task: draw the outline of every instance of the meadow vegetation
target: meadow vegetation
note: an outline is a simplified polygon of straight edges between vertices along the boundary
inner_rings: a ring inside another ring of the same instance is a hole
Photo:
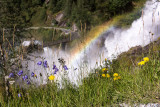
[[[30,106],[34,107],[39,106],[51,106],[55,107],[82,106],[118,106],[123,103],[130,104],[130,105],[135,104],[159,103],[160,95],[159,97],[160,88],[159,90],[160,78],[160,49],[159,45],[152,44],[149,49],[143,53],[133,55],[129,55],[128,57],[124,56],[130,53],[124,53],[116,59],[111,62],[110,60],[104,59],[104,63],[101,67],[94,69],[92,73],[87,77],[83,79],[81,85],[78,87],[66,80],[64,80],[64,88],[59,89],[56,83],[52,82],[49,79],[49,84],[39,86],[38,89],[35,85],[30,85],[29,88],[23,89],[13,85],[11,87],[9,96],[1,100],[1,105],[13,107],[17,106],[21,106],[25,107]]]

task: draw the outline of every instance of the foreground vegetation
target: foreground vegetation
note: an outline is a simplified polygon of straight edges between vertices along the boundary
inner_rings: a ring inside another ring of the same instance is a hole
[[[160,52],[159,54],[160,49],[159,45],[151,44],[150,49],[142,53],[128,56],[128,57],[124,56],[129,53],[123,53],[120,57],[112,62],[105,60],[105,62],[109,62],[110,67],[105,65],[101,68],[95,69],[92,74],[88,77],[82,80],[82,84],[78,87],[73,85],[65,80],[63,89],[59,89],[55,83],[51,82],[48,84],[43,86],[35,87],[31,85],[30,88],[24,89],[19,88],[12,86],[10,92],[9,97],[4,99],[1,103],[4,107],[9,105],[11,107],[20,106],[25,107],[29,106],[33,107],[42,106],[46,107],[50,106],[57,107],[87,106],[118,106],[123,103],[130,104],[130,105],[134,104],[145,103],[159,103],[160,96],[159,95],[160,90],[159,86],[160,82]]]

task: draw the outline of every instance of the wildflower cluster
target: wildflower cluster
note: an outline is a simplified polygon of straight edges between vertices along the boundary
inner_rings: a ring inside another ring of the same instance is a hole
[[[11,72],[9,75],[9,78],[14,78],[12,77],[18,76],[18,77],[22,76],[22,80],[25,81],[26,81],[27,84],[31,84],[30,83],[28,76],[28,75],[21,76],[23,75],[23,70],[20,70],[17,74],[16,76],[15,73]]]
[[[110,65],[110,61],[105,58],[104,65],[105,63],[105,67],[101,69],[102,73],[102,77],[105,77],[110,78],[110,75],[108,70],[110,66],[109,63]]]
[[[102,73],[102,75],[100,76],[110,78],[112,77],[114,81],[121,79],[121,78],[118,73],[114,73],[114,74],[108,71],[111,69],[110,66],[112,63],[112,62],[106,59],[105,59],[104,63],[105,61],[105,67],[101,69]]]
[[[114,77],[113,80],[115,81],[119,79],[121,79],[121,78],[118,73],[114,73],[113,76]]]
[[[138,65],[142,66],[143,65],[150,60],[149,59],[148,57],[144,57],[143,60],[144,61],[139,62]]]
[[[48,68],[48,65],[47,61],[44,61],[43,63],[43,67],[46,68]],[[42,61],[40,61],[36,64],[38,65],[42,65]]]
[[[12,72],[9,74],[9,78],[13,79],[15,77],[19,77],[17,78],[22,77],[22,79],[25,83],[26,81],[26,84],[31,84],[30,77],[33,78],[37,78],[37,74],[36,76],[35,72],[31,72],[30,76],[26,74],[25,74],[23,70],[19,70],[21,71],[16,72],[18,73]],[[57,73],[59,70],[57,66],[56,66],[54,62],[53,63],[53,69],[52,67],[53,70],[52,75],[51,73],[49,77],[48,75],[48,79],[52,81],[53,80],[55,79],[55,76],[53,75],[57,74]],[[45,69],[49,68],[49,65],[47,61],[46,60],[44,61],[38,61],[37,64],[39,66],[41,66],[45,68]],[[69,69],[68,68],[65,64],[65,63],[64,59],[60,58],[58,60],[62,67],[65,71]],[[42,76],[41,72],[40,75],[41,76]]]

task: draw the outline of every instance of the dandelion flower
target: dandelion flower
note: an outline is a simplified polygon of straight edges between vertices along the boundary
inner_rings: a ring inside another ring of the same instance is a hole
[[[106,75],[104,74],[102,74],[102,77],[106,77]]]
[[[47,78],[50,80],[54,80],[55,76],[53,75],[52,75]]]
[[[107,61],[107,58],[105,58],[105,61]]]
[[[142,65],[141,66],[145,64],[145,61],[142,61],[138,63],[138,65]]]
[[[102,68],[102,72],[107,71],[107,68]]]
[[[114,77],[118,77],[118,73],[114,73],[113,75]]]
[[[118,79],[121,79],[120,75],[119,77],[118,75]]]
[[[114,81],[118,80],[118,77],[114,77],[114,79],[113,77]]]
[[[149,60],[149,58],[147,57],[145,57],[143,58],[144,62],[148,62]]]
[[[105,77],[110,78],[110,75],[108,74],[105,75],[107,76]]]

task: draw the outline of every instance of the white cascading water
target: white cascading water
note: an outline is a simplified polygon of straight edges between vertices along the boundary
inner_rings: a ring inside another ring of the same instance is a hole
[[[31,54],[35,56],[34,57],[30,56],[30,60],[23,61],[23,63],[24,71],[28,70],[27,74],[30,76],[32,71],[33,72],[37,75],[37,78],[30,78],[32,82],[38,85],[47,83],[48,77],[49,75],[53,74],[54,70],[52,69],[53,67],[53,63],[54,61],[56,65],[59,69],[59,70],[55,76],[56,77],[55,81],[59,83],[61,83],[62,78],[64,75],[64,70],[63,70],[58,62],[58,58],[64,58],[69,69],[66,72],[68,80],[73,83],[77,85],[81,84],[80,83],[79,81],[90,73],[92,68],[93,69],[101,64],[101,60],[104,58],[112,59],[117,57],[117,56],[123,52],[128,51],[131,47],[140,46],[138,45],[144,46],[157,39],[160,35],[159,36],[160,30],[160,15],[159,17],[160,3],[156,0],[149,0],[151,1],[147,1],[142,13],[143,13],[142,17],[141,17],[133,22],[130,28],[126,29],[117,29],[113,27],[108,30],[104,33],[89,46],[82,52],[71,62],[72,58],[71,60],[72,53],[68,53],[67,51],[60,50],[53,47],[51,48],[45,47],[43,53],[40,53],[36,52]],[[43,60],[39,57],[42,57],[46,59],[43,59],[48,61],[49,68],[45,68],[42,66],[37,65],[37,62]],[[103,46],[99,46],[99,43],[103,44],[101,45]],[[38,76],[41,72],[42,76]]]
[[[141,17],[137,20],[133,22],[130,28],[126,30],[115,30],[114,33],[114,38],[110,39],[109,37],[106,38],[105,43],[105,47],[107,48],[108,52],[108,57],[111,57],[112,55],[116,56],[123,52],[127,51],[132,47],[134,47],[139,45],[144,46],[148,44],[152,41],[156,40],[160,35],[160,18],[159,13],[160,7],[159,2],[156,1],[158,0],[153,0],[151,1],[147,1],[145,8],[143,9],[144,11],[142,17]],[[155,35],[152,35],[153,34]]]

